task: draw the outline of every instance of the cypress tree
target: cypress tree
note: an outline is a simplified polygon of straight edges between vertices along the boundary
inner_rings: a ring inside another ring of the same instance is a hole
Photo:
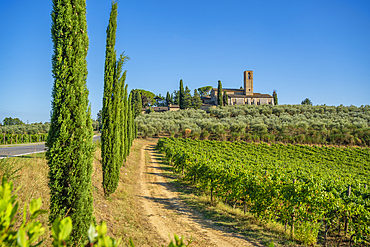
[[[199,94],[197,89],[194,89],[194,94],[192,100],[192,107],[195,109],[200,109],[200,108],[202,105],[202,101]]]
[[[180,91],[178,90],[174,90],[173,95],[175,95],[171,98],[173,98],[173,101],[174,105],[180,105],[180,101],[179,96],[180,92],[179,94]]]
[[[218,85],[217,100],[217,105],[222,106],[223,104],[223,102],[222,95],[223,97],[222,92],[222,85],[220,80],[218,81]]]
[[[127,86],[125,83],[126,75],[126,71],[122,72],[122,68],[125,61],[126,57],[121,54],[119,59],[116,63],[116,67],[114,91],[113,96],[113,100],[117,106],[114,112],[116,113],[115,122],[115,126],[116,130],[115,132],[113,144],[115,149],[113,153],[114,153],[114,158],[117,159],[116,164],[117,186],[119,179],[119,170],[123,163],[125,157],[124,156],[125,143],[124,134],[126,130],[126,126],[123,124],[126,120],[127,116],[125,114],[125,109],[126,107],[125,102],[126,92],[124,91]]]
[[[124,105],[125,103],[124,113],[125,119],[123,123],[121,123],[125,126],[124,139],[124,158],[126,161],[126,157],[127,157],[129,152],[128,137],[128,112],[129,106],[128,108],[127,89],[127,85],[125,85],[124,92]]]
[[[133,108],[131,102],[132,98],[132,94],[130,94],[128,100],[128,105],[127,110],[128,108],[127,120],[127,124],[128,140],[128,144],[127,151],[128,149],[127,156],[130,154],[130,149],[132,145],[133,135],[133,120],[132,122],[133,114]]]
[[[117,145],[115,145],[115,136],[118,132],[117,124],[117,115],[118,109],[116,97],[120,87],[115,87],[114,83],[117,82],[117,67],[115,46],[117,22],[117,3],[112,2],[112,6],[107,31],[105,67],[104,82],[103,109],[102,107],[102,122],[103,122],[101,139],[102,143],[102,157],[103,179],[103,186],[105,195],[108,196],[116,190],[118,184],[119,174],[119,167],[117,157],[119,154]]]
[[[184,108],[187,109],[191,107],[192,105],[192,97],[190,92],[190,88],[189,90],[188,86],[185,87],[184,98]]]
[[[127,127],[125,123],[127,118],[126,112],[127,104],[126,97],[127,99],[127,84],[125,84],[126,76],[127,71],[124,71],[120,79],[120,83],[119,87],[121,92],[120,99],[121,108],[120,109],[120,113],[121,117],[120,118],[119,125],[121,129],[120,136],[121,141],[120,152],[120,161],[118,164],[118,170],[122,165],[123,167],[123,162],[125,161],[126,155],[126,146],[125,144]],[[124,56],[122,54],[119,60],[124,61],[126,57],[122,57]]]
[[[133,140],[134,140],[136,136],[135,135],[135,129],[136,127],[134,115],[134,108],[132,105],[131,112],[131,142],[130,146],[131,148],[133,144]]]
[[[141,95],[139,91],[135,90],[134,92],[133,90],[134,94],[133,100],[134,110],[135,111],[134,116],[135,118],[140,115],[141,115],[142,109],[143,108],[142,104],[142,100]]]
[[[182,78],[180,81],[179,94],[179,103],[180,109],[185,109],[185,94],[183,84]]]
[[[224,107],[226,105],[228,105],[228,96],[226,91],[224,91],[223,96],[223,103]]]
[[[95,221],[93,214],[93,202],[91,182],[94,147],[92,141],[93,133],[90,106],[88,100],[88,90],[86,86],[87,72],[87,64],[86,59],[89,41],[87,34],[86,11],[86,0],[53,0],[52,21],[51,33],[53,44],[52,67],[52,73],[54,80],[52,95],[52,101],[51,124],[46,145],[48,149],[46,156],[49,165],[48,182],[50,190],[50,207],[49,222],[51,223],[58,217],[70,216],[73,223],[73,229],[70,238],[70,242],[75,244],[85,236],[90,224]]]
[[[273,96],[272,94],[274,101],[274,105],[278,105],[278,101],[277,94],[276,90],[273,90]]]
[[[173,104],[173,100],[170,93],[167,91],[166,98],[166,106],[170,106],[168,105]]]

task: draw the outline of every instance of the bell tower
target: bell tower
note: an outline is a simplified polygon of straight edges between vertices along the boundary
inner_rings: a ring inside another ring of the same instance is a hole
[[[244,95],[253,95],[253,71],[244,71]]]

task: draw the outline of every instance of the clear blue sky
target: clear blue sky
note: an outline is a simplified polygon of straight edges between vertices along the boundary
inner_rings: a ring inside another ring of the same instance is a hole
[[[124,52],[132,59],[125,64],[129,89],[140,88],[164,95],[178,88],[180,78],[192,91],[196,88],[209,85],[217,88],[217,81],[221,80],[224,88],[239,88],[243,83],[243,70],[254,70],[254,91],[271,94],[276,88],[280,104],[298,104],[307,97],[315,104],[338,105],[370,105],[370,0],[348,0],[304,0],[275,1],[223,0],[155,0],[126,1],[120,0],[118,9],[117,54]],[[51,22],[51,1],[21,0],[0,0],[0,122],[6,117],[17,117],[26,122],[50,121],[51,92],[53,81],[51,70],[52,45],[50,32]],[[90,44],[87,60],[89,73],[87,83],[90,93],[89,97],[94,119],[102,104],[104,63],[106,32],[111,4],[111,0],[87,0],[87,19]]]

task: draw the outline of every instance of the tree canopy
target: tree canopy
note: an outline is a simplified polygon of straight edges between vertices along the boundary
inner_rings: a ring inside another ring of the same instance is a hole
[[[4,126],[11,125],[23,125],[26,123],[22,122],[19,118],[15,118],[7,117],[3,120],[3,124]]]
[[[155,104],[154,105],[159,107],[166,106],[166,102],[165,97],[160,94],[159,94],[154,97],[155,101]]]
[[[140,95],[142,99],[142,107],[145,107],[152,106],[156,103],[155,96],[157,96],[153,93],[149,91],[147,91],[143,89],[135,89],[131,91],[136,91],[140,92]]]
[[[312,101],[308,98],[304,99],[301,103],[301,105],[313,105]]]
[[[198,91],[201,97],[206,96],[208,96],[212,88],[212,86],[206,86],[198,88]]]

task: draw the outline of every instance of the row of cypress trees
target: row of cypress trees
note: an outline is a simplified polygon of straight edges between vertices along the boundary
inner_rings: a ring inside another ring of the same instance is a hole
[[[87,33],[86,10],[86,0],[53,0],[51,37],[53,42],[52,73],[54,80],[52,95],[51,125],[46,145],[48,149],[46,155],[49,167],[50,209],[49,220],[51,224],[55,219],[70,216],[74,227],[70,237],[71,244],[76,244],[83,239],[91,223],[95,221],[93,214],[93,202],[91,178],[92,174],[92,164],[94,152],[91,111],[88,99],[89,92],[86,85],[87,73],[87,64],[86,59],[89,42]],[[113,2],[107,33],[106,59],[104,80],[102,144],[103,172],[103,185],[105,194],[109,195],[114,192],[117,187],[119,176],[119,170],[128,154],[135,134],[134,115],[130,100],[127,96],[126,71],[122,73],[122,67],[127,57],[122,54],[117,61],[114,47],[117,17],[117,3]]]
[[[117,61],[115,48],[117,23],[117,2],[113,2],[107,31],[105,66],[104,83],[104,90],[102,114],[102,133],[101,135],[102,147],[103,186],[105,195],[108,196],[113,193],[117,189],[119,178],[119,171],[124,161],[128,155],[134,136],[134,111],[131,102],[131,97],[128,97],[127,88],[127,84],[125,84],[126,75],[126,71],[122,72],[123,63],[129,58],[122,53]]]
[[[176,92],[175,90],[176,95],[174,100],[170,95],[168,91],[167,93],[166,100],[166,104],[172,103],[179,104],[180,109],[187,109],[189,108],[200,109],[201,105],[202,105],[202,101],[198,92],[196,88],[194,91],[194,96],[192,97],[190,93],[190,89],[186,86],[184,91],[183,81],[184,80],[180,79],[180,83],[179,90]]]

